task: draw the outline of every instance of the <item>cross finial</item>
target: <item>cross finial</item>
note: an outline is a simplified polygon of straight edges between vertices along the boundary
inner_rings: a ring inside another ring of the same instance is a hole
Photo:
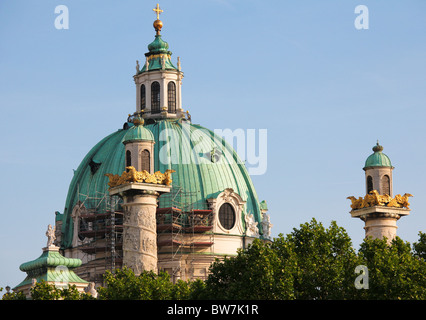
[[[155,13],[156,11],[157,16],[157,20],[159,20],[159,16],[161,12],[162,14],[163,10],[161,10],[158,3],[157,2],[156,8],[152,9]]]

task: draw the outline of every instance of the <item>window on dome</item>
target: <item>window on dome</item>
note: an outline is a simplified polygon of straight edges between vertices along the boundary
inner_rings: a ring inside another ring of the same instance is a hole
[[[157,82],[153,82],[151,86],[151,112],[154,113],[160,113],[160,84]]]
[[[236,219],[234,210],[232,206],[228,203],[225,203],[220,207],[219,212],[219,220],[222,227],[228,230],[232,229],[234,227]]]
[[[143,150],[141,154],[141,169],[142,171],[145,170],[150,173],[150,152],[147,150]]]
[[[168,112],[173,113],[177,112],[176,111],[176,86],[174,82],[172,81],[171,80],[168,84]]]
[[[145,109],[146,107],[146,92],[145,85],[142,84],[141,87],[140,92],[141,110]]]
[[[126,167],[129,166],[133,165],[131,163],[131,153],[128,149],[126,152]]]
[[[381,188],[382,194],[385,194],[390,195],[390,179],[388,175],[384,175],[381,180]]]
[[[367,193],[371,192],[373,189],[373,183],[372,178],[373,177],[369,176],[367,178]]]

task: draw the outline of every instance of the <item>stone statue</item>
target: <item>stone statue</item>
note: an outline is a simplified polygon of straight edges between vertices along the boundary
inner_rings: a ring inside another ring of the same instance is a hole
[[[91,297],[97,298],[98,294],[96,289],[95,288],[95,284],[94,282],[90,282],[88,286],[85,291],[86,291],[87,294],[93,296]]]
[[[365,208],[365,207],[382,206],[401,208],[405,208],[409,209],[409,205],[408,198],[414,196],[406,192],[403,196],[398,194],[393,198],[387,194],[381,195],[375,190],[373,190],[366,194],[364,198],[360,197],[357,199],[352,196],[346,198],[352,201],[351,208],[354,210]]]
[[[263,237],[266,239],[271,239],[271,229],[273,225],[272,225],[270,221],[270,217],[268,214],[264,213],[263,215],[263,219],[261,225],[262,223]]]
[[[177,58],[177,63],[178,71],[181,71],[181,66],[180,57]]]
[[[258,222],[255,222],[255,220],[253,214],[249,214],[249,213],[245,215],[246,229],[246,235],[248,236],[252,236],[256,237],[259,236],[258,227],[257,228]]]
[[[54,246],[54,242],[56,238],[55,233],[56,226],[52,227],[50,223],[46,232],[46,236],[48,237],[47,246],[47,247]]]
[[[165,70],[165,58],[163,57],[162,56],[161,61],[162,70]]]
[[[150,70],[149,69],[149,61],[147,56],[146,61],[146,71]]]
[[[139,62],[140,61],[136,60],[136,74],[138,74],[140,70],[140,67]]]

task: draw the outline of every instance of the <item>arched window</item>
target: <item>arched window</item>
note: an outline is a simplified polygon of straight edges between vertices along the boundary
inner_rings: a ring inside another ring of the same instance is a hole
[[[229,230],[233,228],[235,224],[236,219],[234,210],[232,206],[228,203],[223,203],[219,210],[219,221],[223,228]]]
[[[131,153],[128,149],[126,152],[126,167],[129,166],[133,165],[131,163]]]
[[[141,154],[141,169],[144,170],[145,170],[150,173],[150,152],[147,150],[143,150]]]
[[[140,104],[141,110],[142,110],[146,108],[146,91],[145,86],[146,85],[142,84],[140,90],[140,96],[141,106]]]
[[[381,180],[381,188],[382,194],[385,194],[390,195],[390,179],[388,175],[384,175]]]
[[[154,113],[160,113],[160,84],[157,82],[153,82],[151,85],[151,112]]]
[[[371,176],[368,176],[367,179],[367,193],[371,192],[373,189],[373,181]]]
[[[172,113],[176,113],[176,86],[174,82],[172,81],[171,80],[168,84],[168,112]]]

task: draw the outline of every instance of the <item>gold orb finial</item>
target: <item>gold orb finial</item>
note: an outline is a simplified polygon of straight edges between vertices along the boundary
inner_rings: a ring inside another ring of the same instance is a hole
[[[164,10],[160,9],[158,2],[156,8],[152,9],[156,14],[157,16],[157,20],[154,21],[153,25],[158,35],[161,30],[163,26],[163,24],[161,20],[160,21],[159,16],[163,11]]]

